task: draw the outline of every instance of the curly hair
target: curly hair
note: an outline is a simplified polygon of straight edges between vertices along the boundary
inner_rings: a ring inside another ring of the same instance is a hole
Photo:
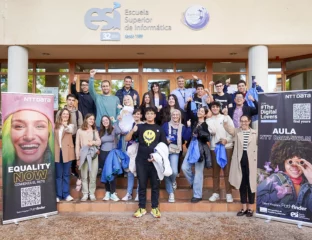
[[[303,141],[276,141],[273,145],[271,151],[270,162],[271,160],[271,165],[275,167],[278,165],[284,164],[285,160],[290,159],[294,157],[302,158],[306,160],[311,163],[312,163],[312,144],[311,142]]]

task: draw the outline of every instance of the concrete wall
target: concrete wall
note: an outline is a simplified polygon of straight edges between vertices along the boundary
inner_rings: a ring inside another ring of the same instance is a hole
[[[100,41],[101,30],[89,30],[84,23],[84,17],[87,11],[92,8],[112,8],[114,0],[90,0],[86,1],[68,0],[0,0],[1,11],[5,18],[0,18],[0,45],[10,45],[14,44],[27,45],[37,44],[42,45],[49,44],[58,45],[77,44],[81,45],[126,44],[167,44],[209,44],[213,45],[244,44],[256,45],[261,44],[271,45],[276,44],[312,44],[312,32],[308,30],[312,27],[311,8],[311,0],[261,0],[208,0],[181,0],[177,1],[159,0],[155,1],[137,0],[117,0],[122,6],[116,10],[121,14],[121,30],[112,30],[107,32],[120,32],[120,41]],[[163,25],[170,26],[172,30],[168,31],[147,30],[143,31],[138,30],[126,31],[125,14],[126,9],[131,10],[146,10],[150,14],[135,16],[137,18],[152,18],[152,22],[143,25]],[[197,31],[188,28],[182,21],[185,10],[195,4],[200,4],[208,10],[210,19],[206,27]],[[142,38],[128,39],[126,35],[142,34]],[[1,7],[7,3],[6,9]]]

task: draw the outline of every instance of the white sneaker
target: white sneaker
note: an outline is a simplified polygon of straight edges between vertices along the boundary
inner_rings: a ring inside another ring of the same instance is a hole
[[[172,185],[174,192],[177,188],[177,182],[175,181]]]
[[[88,194],[84,194],[82,198],[81,197],[81,201],[87,201],[88,199]]]
[[[70,195],[68,195],[65,200],[67,201],[71,201],[74,200],[72,196]]]
[[[92,201],[96,201],[96,198],[94,194],[91,194],[90,197],[91,202]]]
[[[110,198],[110,192],[106,192],[106,193],[103,199],[104,201],[108,201]]]
[[[57,196],[56,201],[58,204],[60,201],[60,200]]]
[[[121,199],[124,201],[128,201],[132,199],[132,195],[128,193]]]
[[[174,193],[170,193],[169,196],[168,202],[173,203],[175,202],[175,198]]]
[[[139,200],[139,194],[137,194],[135,198],[135,201],[138,202]]]
[[[233,199],[232,194],[226,194],[226,202],[231,203],[233,202]]]
[[[220,198],[219,194],[215,193],[213,193],[213,194],[209,199],[209,201],[214,202],[220,199]]]
[[[117,193],[114,193],[110,195],[110,199],[117,202],[118,201],[120,200],[117,195]]]

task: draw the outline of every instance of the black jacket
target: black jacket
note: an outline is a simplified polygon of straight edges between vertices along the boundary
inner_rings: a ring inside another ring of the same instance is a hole
[[[78,101],[78,110],[82,113],[83,117],[84,118],[86,114],[90,113],[95,115],[96,117],[96,107],[94,102],[89,92],[88,93],[78,92],[76,90],[76,84],[71,83],[71,93],[75,95]]]
[[[139,95],[137,91],[131,87],[129,91],[129,95],[133,98],[134,95],[137,95],[136,103],[134,107],[134,108],[138,108],[140,104],[140,99]],[[123,97],[128,94],[127,93],[124,87],[120,89],[116,92],[115,96],[117,96],[119,98],[121,106],[122,104],[123,106]]]

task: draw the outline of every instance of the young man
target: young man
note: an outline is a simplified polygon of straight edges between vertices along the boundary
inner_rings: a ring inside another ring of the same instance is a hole
[[[63,107],[67,109],[70,111],[71,115],[71,121],[74,126],[75,126],[74,131],[72,136],[74,145],[75,145],[76,141],[76,133],[77,131],[81,126],[83,122],[83,117],[80,111],[76,109],[75,105],[76,97],[74,94],[68,94],[66,98],[66,103],[68,104]],[[76,159],[72,161],[72,174],[76,176],[77,177],[79,176],[76,168],[77,161]],[[60,113],[61,110],[59,110],[56,115],[56,118],[57,120]]]
[[[126,137],[126,141],[138,139],[139,146],[136,158],[136,169],[138,178],[139,186],[139,209],[134,213],[134,217],[141,217],[146,214],[146,194],[148,179],[150,179],[151,189],[152,210],[151,213],[155,218],[159,218],[161,214],[158,208],[159,190],[160,181],[158,177],[157,171],[153,163],[154,159],[152,158],[150,154],[154,153],[154,149],[158,143],[162,142],[167,144],[166,136],[164,130],[159,126],[155,124],[155,118],[157,113],[156,109],[151,107],[146,107],[145,113],[146,123],[144,124],[137,125],[128,133]]]
[[[208,107],[209,97],[207,94],[206,90],[204,89],[204,85],[200,84],[198,84],[196,88],[196,93],[192,98],[192,96],[187,99],[186,107],[187,111],[188,119],[191,119],[192,121],[192,127],[197,120],[197,112],[199,108],[204,107]]]
[[[177,76],[177,82],[178,88],[172,91],[171,94],[177,95],[175,96],[177,97],[179,104],[180,108],[184,111],[186,111],[185,106],[187,102],[188,99],[196,92],[196,88],[190,88],[186,89],[185,86],[185,80],[183,76],[179,76],[178,78]],[[202,81],[198,79],[198,77],[194,75],[193,76],[194,80],[197,81],[198,84],[202,84]]]
[[[77,92],[76,87],[77,76],[75,76],[71,84],[71,93],[75,95],[78,101],[78,110],[82,113],[83,119],[87,113],[95,114],[93,115],[96,116],[96,107],[94,102],[89,92],[89,90],[88,81],[84,80],[81,80],[80,83],[80,87],[81,91],[79,92]]]
[[[133,99],[134,103],[134,107],[137,108],[138,108],[140,104],[140,100],[138,92],[134,89],[133,89],[131,85],[132,85],[133,80],[132,80],[131,76],[126,76],[124,79],[124,84],[123,88],[118,90],[115,95],[116,96],[119,98],[121,104],[123,103],[123,99],[125,95],[130,95]]]
[[[233,113],[229,113],[230,116],[233,120],[235,128],[239,128],[240,126],[240,117],[243,115],[247,115],[251,117],[258,114],[258,104],[256,100],[250,95],[249,94],[248,99],[252,101],[254,103],[255,107],[251,107],[244,105],[245,99],[243,93],[237,92],[234,99],[236,105],[232,112]]]
[[[216,81],[215,84],[216,89],[216,93],[214,94],[210,94],[210,100],[211,102],[215,101],[220,103],[221,109],[221,110],[226,107],[227,107],[229,112],[231,112],[233,108],[233,104],[231,95],[227,93],[224,93],[224,84],[220,81]]]
[[[211,107],[212,116],[208,115],[209,118],[206,121],[210,134],[211,134],[210,145],[212,159],[213,177],[213,193],[209,200],[209,201],[214,202],[220,199],[220,172],[221,168],[217,161],[215,150],[217,144],[221,144],[225,146],[227,159],[227,163],[223,169],[225,185],[226,189],[226,200],[228,203],[233,201],[231,186],[229,182],[229,175],[233,150],[233,143],[232,136],[228,133],[226,131],[223,125],[223,122],[226,117],[229,126],[234,126],[232,119],[228,116],[225,116],[220,113],[221,109],[221,104],[218,102],[212,102],[210,107]],[[223,110],[227,110],[226,106]]]
[[[103,80],[101,84],[101,87],[103,94],[97,94],[94,87],[94,77],[96,73],[94,69],[90,71],[89,88],[90,93],[95,103],[97,112],[96,119],[96,125],[99,130],[102,116],[106,115],[110,117],[114,123],[114,121],[116,121],[120,111],[120,102],[118,97],[114,96],[111,95],[111,89],[110,82],[107,80]]]

